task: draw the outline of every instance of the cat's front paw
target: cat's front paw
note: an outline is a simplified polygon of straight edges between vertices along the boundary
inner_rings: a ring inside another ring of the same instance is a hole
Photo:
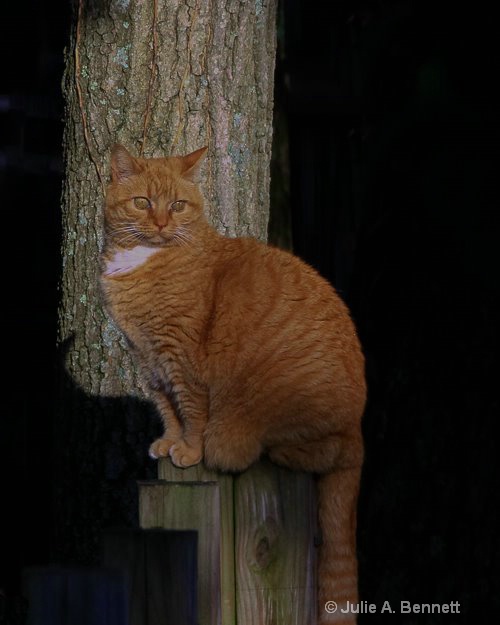
[[[186,468],[197,464],[201,461],[203,454],[201,445],[193,446],[189,446],[184,440],[180,440],[172,445],[169,452],[171,458],[174,465],[181,468]]]
[[[167,438],[162,437],[154,441],[151,445],[149,449],[149,456],[153,459],[157,459],[161,457],[167,457],[171,448],[174,443],[174,440]]]

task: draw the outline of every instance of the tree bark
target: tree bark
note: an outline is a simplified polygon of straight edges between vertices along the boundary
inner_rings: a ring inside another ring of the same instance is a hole
[[[271,151],[276,0],[239,1],[235,0],[79,0],[76,4],[63,88],[66,102],[66,127],[64,141],[66,175],[63,190],[63,261],[59,328],[64,370],[60,411],[55,434],[58,479],[56,508],[59,519],[55,552],[63,559],[93,560],[100,526],[136,518],[134,478],[152,476],[154,465],[146,460],[147,444],[154,434],[135,372],[121,336],[102,311],[97,285],[97,260],[102,241],[103,191],[107,181],[109,152],[116,141],[146,157],[186,153],[207,144],[209,148],[203,186],[208,217],[220,232],[230,236],[245,235],[266,239],[269,197],[269,164]]]

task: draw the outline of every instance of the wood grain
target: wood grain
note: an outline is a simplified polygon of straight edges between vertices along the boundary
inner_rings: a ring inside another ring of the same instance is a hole
[[[221,625],[232,625],[236,624],[234,537],[234,499],[233,495],[234,479],[233,475],[218,473],[207,469],[201,464],[185,469],[180,469],[174,466],[169,459],[163,458],[158,461],[158,479],[173,482],[216,482],[219,488],[220,504],[220,533],[221,589]]]
[[[313,478],[309,475],[294,473],[268,463],[262,462],[237,477],[235,482],[236,586],[238,625],[314,625],[316,621],[315,539],[316,529],[315,503]]]
[[[200,465],[184,470],[175,468],[169,460],[160,460],[159,465],[159,477],[178,486],[208,483],[217,488],[219,493],[221,588],[222,604],[221,625],[316,625],[316,557],[315,538],[317,534],[315,488],[312,476],[288,471],[263,461],[236,477],[210,471]],[[144,515],[165,523],[164,517],[158,519],[158,511],[162,506],[161,502],[148,499],[148,505],[156,509],[154,513],[142,505],[143,499],[141,494],[141,524]],[[180,498],[174,503],[178,507],[185,505]],[[177,496],[178,491],[170,490],[170,496]],[[155,494],[161,498],[161,489]],[[182,515],[189,517],[191,512]]]
[[[221,621],[221,572],[220,549],[221,540],[220,505],[220,488],[216,482],[196,482],[182,481],[178,482],[152,481],[139,483],[140,493],[139,514],[141,527],[145,529],[159,527],[169,529],[189,529],[198,531],[198,615],[199,625],[219,625]]]

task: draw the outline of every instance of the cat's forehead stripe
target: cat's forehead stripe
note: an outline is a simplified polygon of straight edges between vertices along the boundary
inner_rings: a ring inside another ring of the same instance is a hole
[[[161,195],[174,196],[176,192],[176,186],[172,180],[163,175],[163,177],[156,176],[148,181],[148,192],[150,196],[159,196]]]

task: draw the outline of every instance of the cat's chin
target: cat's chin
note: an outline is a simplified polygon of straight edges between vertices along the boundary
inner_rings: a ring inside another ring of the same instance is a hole
[[[165,237],[158,235],[159,236],[154,236],[144,240],[141,243],[141,245],[148,247],[158,248],[165,247],[175,244],[174,238],[170,237]]]
[[[182,245],[184,239],[180,239],[175,236],[168,236],[168,235],[164,237],[160,236],[155,236],[141,241],[140,245],[147,247],[155,248],[174,247]]]
[[[156,248],[166,247],[172,244],[173,243],[169,240],[164,239],[158,240],[154,239],[152,240],[148,240],[142,241],[140,245],[147,247]]]

